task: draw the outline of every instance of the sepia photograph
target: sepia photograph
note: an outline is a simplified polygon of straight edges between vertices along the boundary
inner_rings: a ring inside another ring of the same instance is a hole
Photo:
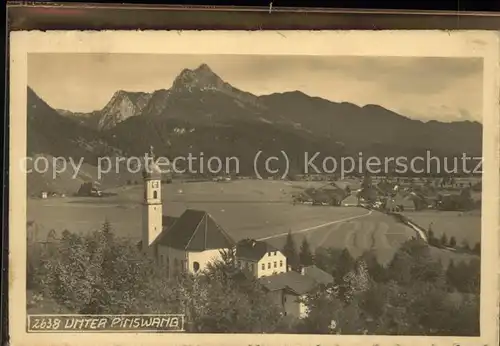
[[[498,320],[497,283],[487,277],[498,268],[498,106],[493,97],[498,94],[498,39],[494,35],[477,32],[452,34],[379,33],[380,45],[368,44],[360,51],[355,44],[373,33],[330,34],[333,48],[310,32],[310,43],[297,47],[306,34],[267,34],[268,44],[252,50],[253,34],[222,34],[212,48],[206,44],[219,33],[159,33],[139,42],[140,32],[112,41],[110,33],[79,36],[34,34],[49,46],[27,47],[35,38],[19,37],[18,51],[26,52],[11,94],[11,138],[18,146],[11,145],[11,169],[21,172],[11,178],[13,239],[11,260],[20,262],[16,287],[17,310],[23,310],[20,331],[38,338],[50,333],[99,334],[112,333],[163,333],[173,340],[202,342],[200,332],[220,339],[233,334],[273,335],[308,344],[310,336],[322,337],[318,343],[332,343],[341,336],[380,337],[424,337],[455,341],[466,336],[488,341],[496,340]],[[147,45],[164,37],[170,48]],[[98,38],[116,43],[113,49],[98,43]],[[125,41],[139,43],[133,50]]]

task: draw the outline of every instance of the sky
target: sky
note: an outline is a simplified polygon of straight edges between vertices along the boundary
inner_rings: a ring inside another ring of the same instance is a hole
[[[481,59],[469,58],[376,57],[356,56],[301,56],[225,55],[189,55],[70,53],[36,53],[28,56],[28,85],[53,108],[69,110],[75,112],[87,112],[102,109],[117,90],[152,92],[159,89],[169,89],[178,74],[185,68],[194,69],[204,62],[224,80],[239,89],[259,95],[298,90],[310,95],[327,99],[336,102],[350,102],[358,105],[377,104],[413,119],[447,121],[472,120],[482,122],[482,109],[483,65]]]

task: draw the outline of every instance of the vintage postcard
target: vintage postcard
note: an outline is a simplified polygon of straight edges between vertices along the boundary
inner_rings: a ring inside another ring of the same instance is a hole
[[[10,115],[10,243],[9,320],[12,345],[359,345],[498,345],[499,163],[499,35],[491,31],[283,32],[60,32],[15,32],[11,34]]]

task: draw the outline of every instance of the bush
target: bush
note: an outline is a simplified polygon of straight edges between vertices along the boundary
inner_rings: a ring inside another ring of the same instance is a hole
[[[166,271],[141,254],[137,246],[115,236],[109,223],[105,222],[101,229],[85,236],[81,236],[68,232],[64,233],[53,255],[43,257],[39,266],[33,270],[36,278],[41,278],[39,287],[46,288],[46,293],[41,288],[38,293],[43,294],[57,303],[56,311],[46,311],[50,313],[67,312],[78,314],[108,314],[181,313],[186,314],[187,330],[194,332],[271,332],[282,326],[280,311],[261,288],[257,281],[248,279],[227,262],[215,262],[204,274],[195,276],[186,274],[173,278],[166,277]]]

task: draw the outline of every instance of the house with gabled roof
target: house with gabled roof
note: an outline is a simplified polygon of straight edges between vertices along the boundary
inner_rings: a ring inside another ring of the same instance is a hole
[[[287,260],[284,254],[274,246],[264,241],[259,241],[252,239],[245,239],[238,242],[236,246],[235,254],[237,266],[248,271],[253,274],[254,277],[259,278],[286,272],[287,270]]]
[[[342,200],[341,204],[342,206],[351,207],[355,207],[359,205],[359,200],[355,193],[351,193],[351,194],[346,197],[346,198]]]
[[[170,277],[184,271],[195,273],[202,271],[207,267],[208,263],[221,259],[222,251],[232,250],[235,244],[233,240],[221,226],[206,211],[187,209],[178,217],[163,215],[163,209],[161,195],[161,170],[152,161],[145,168],[143,173],[144,183],[143,222],[142,238],[139,245],[143,252],[154,259],[160,266],[165,268]]]
[[[301,273],[294,271],[290,271],[267,277],[260,277],[259,282],[263,288],[276,304],[281,308],[285,315],[290,315],[295,317],[302,318],[307,316],[307,310],[302,300],[306,295],[319,287],[326,287],[333,284],[334,280],[331,275],[315,266],[302,267]]]

